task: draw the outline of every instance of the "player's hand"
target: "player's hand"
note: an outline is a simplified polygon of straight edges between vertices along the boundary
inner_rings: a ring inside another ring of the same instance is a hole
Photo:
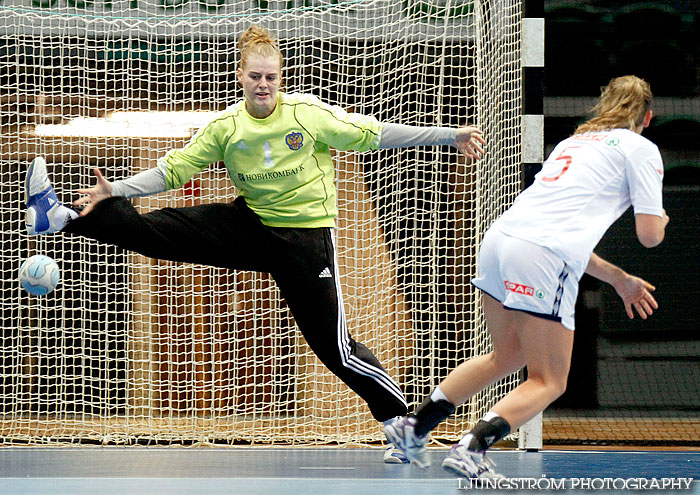
[[[620,297],[622,298],[627,315],[630,319],[634,319],[635,310],[643,320],[653,313],[653,310],[658,309],[658,304],[650,292],[655,291],[655,287],[641,278],[626,274],[623,278],[612,285]]]
[[[112,190],[111,183],[105,179],[97,167],[93,171],[97,179],[97,183],[94,187],[87,189],[81,189],[77,192],[85,195],[72,203],[77,206],[85,204],[88,205],[81,211],[80,215],[83,216],[87,215],[94,207],[98,203],[102,200],[111,196]]]
[[[481,158],[485,153],[482,145],[484,145],[485,141],[482,135],[482,131],[476,127],[472,126],[458,127],[455,141],[455,145],[462,154],[476,160]]]

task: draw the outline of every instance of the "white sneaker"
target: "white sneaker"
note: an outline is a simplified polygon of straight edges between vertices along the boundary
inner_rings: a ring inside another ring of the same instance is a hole
[[[442,463],[443,469],[459,477],[476,478],[503,479],[504,476],[494,471],[495,465],[490,459],[486,458],[484,453],[476,452],[469,450],[463,445],[458,444],[452,447],[448,455]]]
[[[45,160],[38,156],[32,162],[27,173],[25,181],[25,199],[27,208],[25,219],[26,228],[29,235],[37,235],[57,232],[63,228],[70,219],[77,217],[77,213],[61,204],[58,200],[55,192],[48,177]]]
[[[387,447],[384,453],[383,458],[383,463],[394,464],[406,464],[411,462],[406,456],[403,450],[397,447],[390,443]]]
[[[430,466],[430,461],[427,455],[426,447],[429,440],[429,434],[423,437],[416,436],[414,430],[415,419],[411,417],[403,417],[385,426],[384,431],[385,435],[389,442],[403,451],[408,459],[420,468],[426,468]]]

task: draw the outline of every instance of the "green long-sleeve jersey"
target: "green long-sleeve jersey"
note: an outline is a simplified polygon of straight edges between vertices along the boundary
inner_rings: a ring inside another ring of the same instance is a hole
[[[276,227],[333,227],[337,216],[335,172],[329,149],[365,151],[379,148],[382,124],[372,117],[348,113],[338,107],[327,105],[314,96],[303,94],[285,94],[280,92],[274,112],[264,119],[253,118],[246,110],[244,101],[235,104],[198,131],[184,148],[168,152],[158,163],[165,177],[166,187],[172,189],[182,187],[196,174],[212,163],[223,161],[233,182],[250,207],[265,225]]]

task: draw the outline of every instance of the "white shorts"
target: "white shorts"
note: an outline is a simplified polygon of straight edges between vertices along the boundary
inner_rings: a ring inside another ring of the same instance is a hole
[[[524,240],[506,235],[496,229],[491,229],[486,232],[479,252],[478,267],[479,276],[472,280],[473,285],[501,302],[506,309],[520,310],[535,316],[558,321],[567,329],[574,330],[575,326],[574,314],[579,282],[570,271],[566,263],[548,249]]]

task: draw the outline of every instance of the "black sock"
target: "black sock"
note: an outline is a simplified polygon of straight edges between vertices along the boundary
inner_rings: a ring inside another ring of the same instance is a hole
[[[416,418],[416,423],[414,427],[414,431],[417,436],[425,436],[442,421],[455,412],[455,406],[447,400],[441,399],[435,402],[428,396],[420,405],[412,416]]]
[[[510,433],[510,426],[508,422],[500,416],[496,416],[486,421],[480,420],[473,429],[469,433],[472,437],[467,447],[471,451],[482,452],[486,450],[499,440]]]

